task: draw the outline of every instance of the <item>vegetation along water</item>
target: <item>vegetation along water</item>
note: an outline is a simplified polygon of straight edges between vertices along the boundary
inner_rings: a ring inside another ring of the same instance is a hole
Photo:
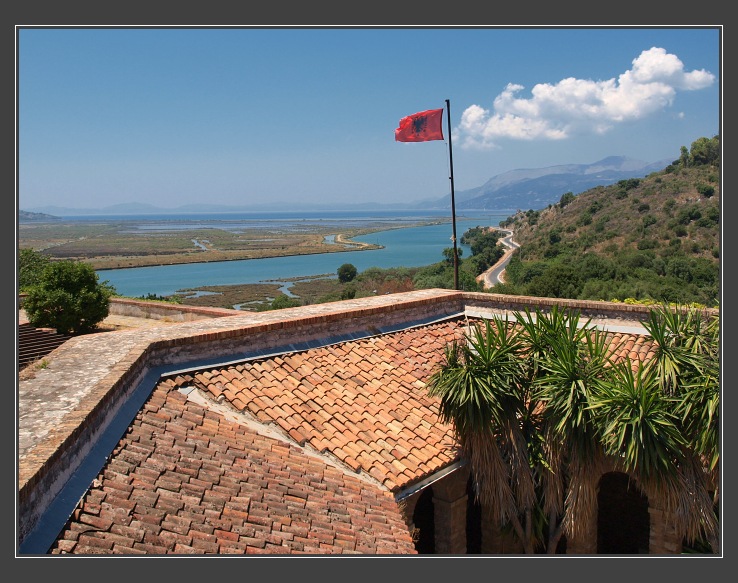
[[[148,294],[169,296],[186,289],[196,289],[207,286],[249,284],[280,281],[285,289],[289,289],[292,279],[336,274],[338,267],[344,263],[351,263],[361,271],[369,268],[416,267],[435,263],[443,259],[443,249],[451,246],[452,227],[450,222],[440,224],[395,228],[356,237],[352,240],[382,246],[376,249],[243,260],[156,266],[97,271],[101,280],[107,280],[120,295],[136,297]],[[457,239],[469,228],[479,226],[496,226],[509,215],[498,212],[477,217],[457,219]],[[461,244],[462,256],[468,256],[470,252],[469,246]]]

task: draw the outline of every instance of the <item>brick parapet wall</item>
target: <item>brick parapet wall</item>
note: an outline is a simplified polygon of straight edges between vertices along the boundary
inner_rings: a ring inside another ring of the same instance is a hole
[[[120,298],[111,298],[109,302],[109,314],[142,318],[147,318],[177,322],[191,321],[203,319],[218,318],[242,314],[242,311],[231,309],[191,306],[161,302],[143,301]]]
[[[146,354],[131,352],[124,358],[103,378],[93,388],[61,422],[55,425],[45,439],[29,452],[27,456],[18,461],[18,533],[20,541],[34,527],[40,515],[52,503],[55,496],[74,475],[86,456],[97,446],[98,442],[120,409],[125,406],[147,372]]]
[[[452,293],[439,296],[434,296],[394,303],[367,306],[359,300],[324,304],[324,310],[316,312],[317,305],[308,313],[306,308],[293,308],[279,311],[280,319],[254,323],[244,326],[239,319],[233,321],[234,326],[228,326],[231,320],[220,320],[226,327],[217,330],[212,327],[200,334],[163,338],[151,343],[148,350],[150,363],[155,366],[178,364],[219,358],[227,361],[228,355],[245,358],[266,352],[281,352],[308,348],[313,342],[330,343],[346,341],[356,337],[370,336],[462,313],[464,308],[461,294]]]
[[[464,292],[464,304],[466,308],[491,308],[502,311],[515,311],[524,312],[526,308],[533,312],[537,309],[547,313],[557,305],[560,309],[579,313],[581,318],[611,319],[632,322],[643,322],[649,320],[649,315],[654,306],[639,304],[629,304],[618,302],[548,298],[487,293],[480,293]],[[711,316],[719,314],[719,310],[712,308],[702,308],[702,314]]]

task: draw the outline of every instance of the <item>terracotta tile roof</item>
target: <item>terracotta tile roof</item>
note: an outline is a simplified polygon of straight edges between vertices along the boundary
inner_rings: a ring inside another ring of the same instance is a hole
[[[50,550],[51,554],[366,554],[416,554],[415,547],[394,498],[386,489],[361,479],[304,452],[294,445],[263,435],[189,400],[168,380],[157,387],[74,512],[72,518]]]
[[[361,471],[375,478],[394,493],[455,461],[457,453],[451,427],[439,421],[438,401],[428,396],[426,382],[443,355],[443,347],[453,339],[463,336],[465,322],[462,318],[381,336],[342,343],[195,373],[191,376],[180,376],[176,381],[183,386],[191,383],[216,400],[225,399],[240,411],[263,423],[274,424],[299,444],[333,456],[353,471]]]
[[[639,361],[645,362],[653,358],[656,354],[656,345],[651,336],[617,332],[608,334],[608,343],[611,358],[616,361],[628,358],[632,361],[635,367]]]

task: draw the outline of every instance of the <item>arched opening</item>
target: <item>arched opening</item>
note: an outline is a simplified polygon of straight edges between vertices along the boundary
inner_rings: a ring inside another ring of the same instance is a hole
[[[612,472],[603,475],[600,481],[598,494],[597,547],[597,554],[649,554],[650,523],[648,509],[648,500],[640,491],[627,474],[619,472]]]
[[[466,526],[467,554],[481,554],[481,506],[477,500],[476,493],[474,489],[474,482],[471,475],[467,482],[467,503]]]
[[[421,493],[417,501],[413,514],[413,522],[415,526],[415,531],[413,535],[415,542],[415,548],[419,554],[435,554],[435,528],[434,515],[433,492],[431,487],[426,487]]]
[[[558,542],[556,550],[556,554],[567,554],[567,540],[566,535],[562,535]]]

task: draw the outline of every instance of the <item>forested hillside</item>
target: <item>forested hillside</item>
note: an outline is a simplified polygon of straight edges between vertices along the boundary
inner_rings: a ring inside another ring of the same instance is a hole
[[[43,213],[31,212],[26,211],[22,210],[18,210],[18,222],[41,222],[58,221],[61,219],[59,217]]]
[[[521,211],[500,225],[513,230],[520,248],[507,268],[505,284],[495,287],[494,292],[551,297],[600,300],[630,300],[682,303],[696,303],[713,307],[718,305],[720,284],[720,136],[695,140],[689,149],[682,147],[679,157],[664,169],[642,178],[622,180],[613,185],[596,187],[579,194],[563,193],[559,202],[544,209]]]

